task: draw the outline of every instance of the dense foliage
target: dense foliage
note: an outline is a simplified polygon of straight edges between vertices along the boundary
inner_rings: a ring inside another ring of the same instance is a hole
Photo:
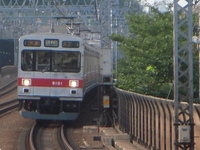
[[[171,11],[163,13],[154,8],[151,8],[151,13],[132,14],[127,17],[129,22],[131,36],[127,37],[120,35],[112,34],[111,39],[120,43],[119,49],[123,50],[123,57],[119,60],[118,64],[117,77],[119,83],[117,87],[143,94],[151,95],[161,97],[167,97],[173,83],[173,15]]]

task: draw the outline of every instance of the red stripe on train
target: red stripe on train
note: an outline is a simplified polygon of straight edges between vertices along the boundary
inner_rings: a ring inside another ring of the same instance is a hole
[[[83,86],[83,80],[73,79],[51,79],[35,78],[18,78],[18,86],[25,86],[23,85],[22,84],[22,79],[31,79],[31,85],[29,86],[44,87],[69,87],[69,81],[72,80],[78,80],[79,82],[79,86],[75,88],[82,88]]]

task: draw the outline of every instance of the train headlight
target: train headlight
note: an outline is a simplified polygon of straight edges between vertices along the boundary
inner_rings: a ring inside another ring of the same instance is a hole
[[[26,86],[30,86],[31,84],[31,79],[22,79],[22,85]]]
[[[69,80],[69,86],[72,87],[78,87],[79,85],[79,81],[77,80]]]

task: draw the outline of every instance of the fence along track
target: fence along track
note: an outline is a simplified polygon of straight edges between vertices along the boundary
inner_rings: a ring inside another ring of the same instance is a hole
[[[167,150],[171,150],[175,149],[174,143],[175,139],[174,137],[175,133],[174,128],[174,101],[172,100],[165,99],[148,96],[116,89],[118,100],[118,121],[120,130],[129,134],[132,140],[136,141],[145,146],[154,149]],[[200,142],[198,142],[200,135],[200,104],[194,104],[194,119],[195,125],[194,129],[195,137],[195,149],[200,149]],[[187,104],[183,103],[182,106]]]

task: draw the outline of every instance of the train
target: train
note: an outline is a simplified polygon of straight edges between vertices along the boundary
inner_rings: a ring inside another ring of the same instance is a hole
[[[79,116],[81,104],[85,96],[88,92],[102,84],[103,78],[101,72],[101,57],[100,50],[88,44],[78,36],[62,33],[52,33],[35,33],[21,36],[19,39],[18,62],[18,88],[19,112],[24,118],[29,118],[39,120],[75,120]],[[106,81],[109,77],[105,77]]]

